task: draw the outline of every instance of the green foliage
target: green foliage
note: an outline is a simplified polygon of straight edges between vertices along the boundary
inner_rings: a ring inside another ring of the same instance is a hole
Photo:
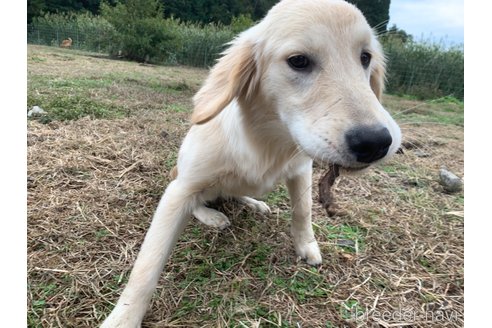
[[[464,93],[464,54],[461,47],[457,47],[447,48],[441,44],[425,42],[415,42],[410,40],[402,41],[401,34],[394,37],[390,36],[382,39],[384,49],[388,60],[387,73],[387,89],[388,93],[413,95],[421,99],[428,99],[437,98],[445,96],[452,96],[463,101]]]
[[[392,25],[388,30],[388,31],[384,33],[379,36],[382,43],[389,42],[400,42],[404,44],[405,43],[413,41],[413,36],[409,34],[405,31],[403,29],[399,29],[396,25]]]
[[[200,67],[208,67],[213,65],[220,54],[225,48],[227,43],[231,41],[236,34],[228,27],[216,24],[208,24],[203,26],[199,24],[185,23],[178,20],[167,20],[176,25],[174,31],[176,40],[181,40],[168,58],[167,64],[176,64]]]
[[[254,25],[254,21],[253,20],[249,14],[245,15],[242,14],[236,17],[232,17],[230,25],[230,27],[233,33],[237,34],[245,30]]]
[[[114,6],[105,1],[101,6],[102,16],[95,16],[89,13],[69,14],[48,14],[34,19],[28,30],[28,43],[58,46],[62,40],[69,37],[73,39],[72,48],[103,52],[141,62],[149,62],[170,65],[183,65],[199,67],[211,67],[230,41],[239,33],[253,24],[256,18],[255,14],[239,14],[230,20],[230,25],[215,23],[208,24],[185,22],[178,18],[163,18],[163,14],[178,8],[189,10],[200,5],[205,5],[208,1],[186,2],[188,7],[184,8],[185,4],[171,1],[163,8],[158,0],[129,0],[124,4],[118,3]],[[413,42],[411,35],[393,25],[388,32],[379,35],[388,59],[387,89],[388,93],[412,95],[420,99],[433,99],[445,96],[452,96],[463,101],[464,89],[464,56],[462,47],[446,48],[444,45],[426,42]],[[386,6],[386,1],[376,1],[377,6]],[[362,2],[355,1],[367,15]],[[267,2],[259,1],[257,6],[266,6]],[[233,12],[242,11],[236,8]]]
[[[27,23],[31,24],[35,17],[43,16],[46,13],[78,13],[89,12],[93,14],[97,14],[101,0],[27,0]]]
[[[45,2],[42,0],[27,0],[27,20],[28,24],[32,22],[33,18],[37,16],[41,16],[42,13],[45,8]]]
[[[268,10],[279,0],[264,0],[250,1],[242,0],[230,1],[208,0],[182,1],[183,0],[159,0],[158,3],[164,6],[165,10],[163,14],[167,18],[174,18],[184,21],[205,24],[211,23],[228,25],[232,23],[233,18],[242,16],[249,17],[254,21],[258,20],[264,17]],[[75,13],[88,12],[95,14],[99,14],[100,4],[105,1],[97,0],[27,0],[28,20],[29,25],[35,17],[41,16],[45,13],[64,13],[71,12]],[[113,5],[119,1],[116,0],[105,0]]]
[[[114,32],[111,36],[111,43],[110,54],[122,56],[129,59],[141,62],[147,62],[151,59],[161,61],[166,58],[169,54],[170,49],[176,48],[175,40],[172,29],[175,25],[164,19],[162,7],[158,0],[128,0],[125,4],[121,3],[117,3],[114,7],[105,2],[101,3],[101,14],[114,28]]]
[[[374,0],[370,1],[364,0],[346,0],[351,3],[352,3],[358,7],[362,11],[368,22],[378,33],[386,31],[389,18],[389,14],[390,0]]]
[[[231,24],[233,17],[238,17],[242,15],[249,17],[254,21],[258,20],[264,17],[268,10],[279,0],[264,0],[250,1],[242,0],[230,1],[208,0],[182,1],[182,0],[164,0],[165,14],[167,18],[174,17],[183,21],[206,24],[210,23],[223,24],[227,25]]]
[[[110,23],[100,16],[96,16],[90,13],[83,13],[79,14],[69,13],[53,14],[47,13],[42,16],[34,18],[32,23],[28,28],[28,35],[27,37],[28,43],[57,46],[65,39],[69,37],[73,40],[72,48],[95,51],[107,51],[109,45],[108,40],[114,29]]]
[[[153,2],[163,5],[165,9],[162,13],[167,18],[176,18],[182,21],[192,22],[205,24],[212,23],[230,25],[234,25],[234,17],[250,17],[252,21],[256,21],[264,17],[269,9],[279,0],[264,0],[250,1],[242,0],[230,1],[208,0],[183,1],[181,0],[159,0]],[[34,17],[43,16],[44,13],[66,13],[70,12],[74,13],[89,12],[93,14],[99,14],[100,4],[106,2],[99,0],[27,0],[27,20],[29,24],[33,21]],[[389,19],[389,8],[390,0],[377,0],[373,1],[359,0],[348,0],[353,3],[364,13],[370,24],[373,27],[379,26],[378,31],[385,31],[387,23]],[[106,0],[107,3],[114,5],[119,0]],[[151,10],[152,6],[139,9],[143,10]],[[123,1],[128,5],[131,1]]]

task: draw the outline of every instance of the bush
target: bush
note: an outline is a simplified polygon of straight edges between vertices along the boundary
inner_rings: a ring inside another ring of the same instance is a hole
[[[111,36],[111,45],[110,54],[122,56],[129,59],[141,62],[147,62],[151,60],[157,62],[165,61],[167,56],[178,46],[173,29],[175,25],[164,19],[162,9],[158,0],[128,0],[125,4],[119,3],[113,7],[106,3],[101,3],[101,11],[102,15],[114,28],[114,32]]]
[[[233,33],[237,34],[245,30],[254,25],[255,22],[254,22],[249,14],[245,15],[241,14],[241,15],[233,17],[232,18],[231,22],[230,27]]]
[[[387,91],[390,93],[414,95],[422,99],[436,98],[444,96],[453,96],[459,99],[463,100],[464,92],[464,54],[462,48],[459,46],[447,48],[442,44],[423,42],[415,42],[410,40],[405,42],[400,38],[390,38],[382,39],[383,46],[388,59],[388,76]]]
[[[181,40],[173,55],[174,62],[169,63],[199,67],[207,67],[212,66],[225,48],[227,43],[231,41],[235,35],[233,31],[227,27],[217,24],[208,24],[204,26],[197,24],[179,22],[179,20],[171,21],[177,26],[174,30],[176,39]]]

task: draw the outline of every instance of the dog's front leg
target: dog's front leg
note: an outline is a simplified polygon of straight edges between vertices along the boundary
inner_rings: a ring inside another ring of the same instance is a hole
[[[287,180],[286,184],[290,195],[292,211],[292,217],[291,232],[293,236],[295,248],[298,256],[306,260],[309,265],[317,265],[321,264],[322,260],[321,254],[313,232],[311,219],[312,203],[311,187],[312,183],[312,166],[310,165],[302,173]]]
[[[126,287],[112,312],[106,319],[102,325],[103,328],[112,328],[116,327],[133,328],[140,327],[152,295],[164,266],[171,252],[186,224],[194,207],[194,196],[176,180],[169,185],[161,199],[155,213],[150,227],[147,233],[138,255]]]

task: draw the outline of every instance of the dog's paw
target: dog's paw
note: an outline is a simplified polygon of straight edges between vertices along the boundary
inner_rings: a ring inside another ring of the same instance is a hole
[[[306,243],[300,243],[295,246],[297,255],[306,261],[309,265],[313,266],[317,266],[321,265],[322,261],[321,253],[318,245],[316,240]]]
[[[267,204],[265,202],[256,200],[252,198],[248,197],[242,197],[238,200],[247,206],[251,209],[256,212],[258,212],[264,215],[269,215],[271,214],[271,210]]]
[[[206,224],[212,227],[215,227],[221,230],[226,228],[230,226],[231,225],[230,221],[226,215],[220,212],[216,211],[217,212],[211,215],[206,219],[207,223]]]
[[[193,215],[201,222],[209,226],[217,228],[221,230],[227,228],[231,224],[227,216],[220,212],[216,210],[208,208],[203,206],[197,208],[193,211]]]

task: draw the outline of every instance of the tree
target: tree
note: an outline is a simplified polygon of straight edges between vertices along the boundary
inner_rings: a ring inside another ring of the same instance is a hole
[[[166,9],[165,14],[167,18],[173,16],[183,21],[198,22],[207,24],[212,22],[226,24],[230,23],[232,17],[237,17],[241,15],[249,16],[255,21],[264,17],[266,13],[278,0],[173,0],[158,0]],[[101,0],[27,0],[28,14],[28,23],[31,23],[33,17],[40,16],[44,13],[62,13],[69,12],[88,11],[94,14],[99,14],[99,9]],[[116,4],[117,0],[107,1],[112,5]]]
[[[43,0],[28,0],[27,3],[27,23],[29,24],[31,23],[33,18],[39,16],[41,16],[42,13],[45,9],[45,1]]]
[[[370,0],[372,1],[364,0],[346,0],[351,3],[352,3],[358,7],[362,11],[368,22],[370,26],[374,28],[378,33],[385,32],[389,21],[389,14],[390,0]]]
[[[101,0],[27,0],[27,21],[29,25],[31,23],[33,18],[36,17],[41,16],[45,13],[58,13],[77,12],[81,12],[87,11],[93,14],[99,14],[99,9]],[[111,0],[110,3],[114,4],[116,0]]]
[[[387,32],[381,35],[384,41],[392,40],[393,41],[398,41],[403,44],[414,41],[413,40],[413,36],[409,34],[405,31],[403,29],[399,29],[396,25],[393,24],[388,30]]]
[[[213,22],[229,25],[232,21],[232,17],[238,17],[242,15],[245,17],[250,17],[254,21],[258,20],[264,17],[268,10],[279,0],[257,0],[253,1],[247,0],[185,0],[161,0],[165,6],[165,16],[169,17],[173,16],[183,21],[187,21],[203,23],[207,24]]]

